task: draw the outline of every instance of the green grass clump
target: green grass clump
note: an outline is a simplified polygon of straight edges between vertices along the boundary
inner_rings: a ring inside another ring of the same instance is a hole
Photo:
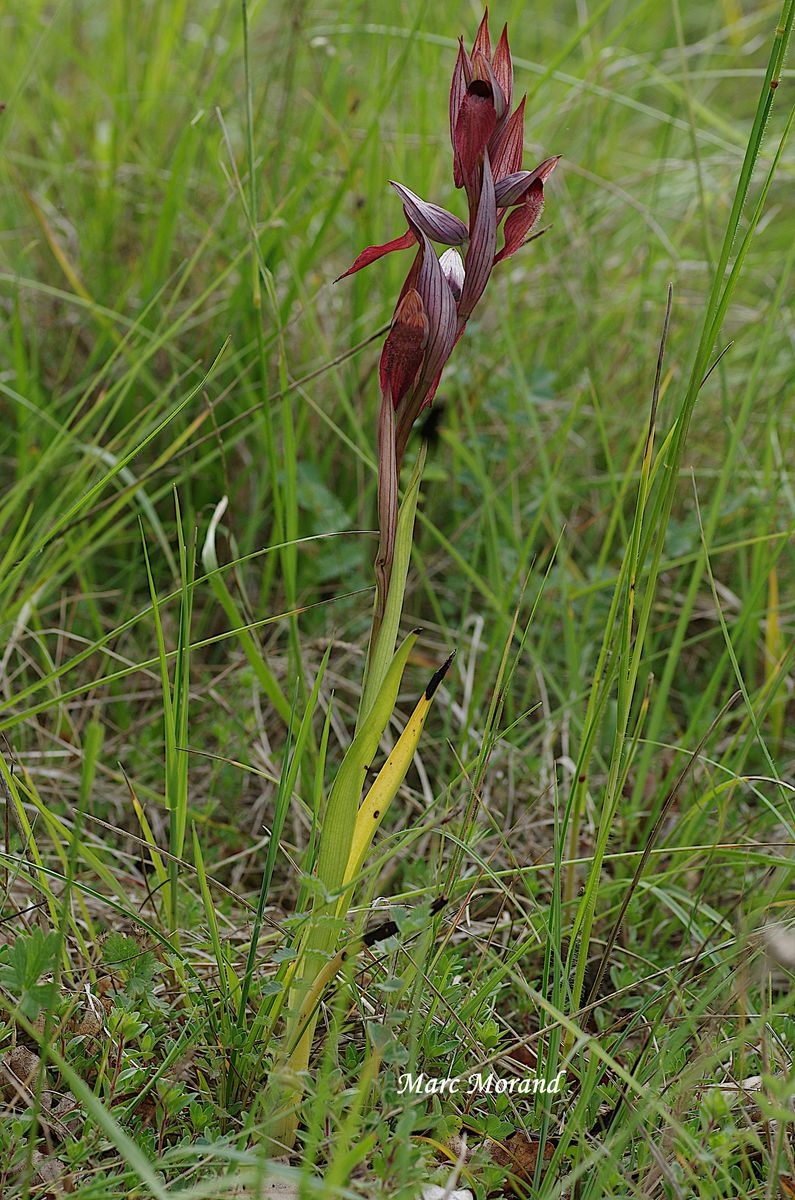
[[[0,431],[0,1193],[9,1197],[256,1196],[278,1179],[303,1196],[412,1196],[455,1173],[477,1195],[563,1196],[770,1197],[795,1194],[792,1142],[793,894],[793,449],[791,72],[785,66],[794,5],[631,0],[528,6],[507,0],[491,16],[510,25],[518,95],[528,92],[528,156],[564,155],[548,186],[547,233],[499,273],[445,374],[420,492],[400,637],[419,627],[367,763],[345,753],[374,696],[361,694],[372,600],[377,350],[408,262],[396,255],[336,289],[330,283],[362,247],[400,232],[389,177],[460,211],[449,170],[447,95],[458,33],[470,40],[481,14],[468,4],[125,4],[12,2],[4,8]],[[376,780],[435,669],[455,646],[459,655],[436,696],[416,757],[367,853],[318,875],[329,789],[345,760]],[[562,1091],[406,1094],[400,1077],[556,1076]],[[312,938],[312,919],[339,906],[346,887],[345,954]],[[318,1025],[304,1076],[290,1076],[291,1050],[309,1018]],[[292,1158],[278,1154],[285,1095],[297,1097]],[[295,987],[307,943],[322,986]]]

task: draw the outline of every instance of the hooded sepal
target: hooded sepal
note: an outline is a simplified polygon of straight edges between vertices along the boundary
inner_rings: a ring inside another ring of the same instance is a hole
[[[481,53],[490,60],[491,58],[491,45],[489,27],[489,19],[488,6],[484,11],[484,15],[478,28],[473,45],[472,54],[473,60],[477,52]]]
[[[503,28],[503,29],[492,60],[493,72],[501,88],[505,98],[507,108],[510,109],[513,90],[513,71],[512,60],[509,46],[507,24]]]
[[[473,59],[473,69],[475,77],[488,84],[491,88],[495,111],[497,128],[505,116],[507,109],[505,95],[497,79],[490,61],[484,54],[477,53]]]
[[[497,207],[507,208],[523,202],[533,184],[539,179],[544,184],[560,160],[560,156],[555,156],[545,160],[532,171],[517,171],[503,178],[495,184],[495,194]]]
[[[465,261],[465,277],[461,296],[458,305],[458,317],[459,325],[466,321],[483,293],[494,263],[496,244],[497,217],[494,187],[488,153],[484,157],[482,177],[482,186],[468,250]]]
[[[461,245],[469,236],[467,226],[456,216],[440,206],[423,200],[408,188],[398,182],[389,181],[403,203],[405,215],[411,227],[420,229],[431,240],[450,246]]]
[[[417,394],[426,391],[445,364],[452,350],[457,331],[456,306],[451,290],[436,254],[427,238],[421,234],[422,258],[416,286],[428,317],[429,330],[424,364],[415,390]]]
[[[430,242],[424,234],[420,233],[422,259],[417,276],[416,288],[421,298],[428,317],[429,333],[423,364],[415,385],[405,396],[397,410],[396,431],[397,462],[399,467],[413,425],[436,386],[458,336],[456,303],[444,272]]]
[[[461,105],[468,86],[472,80],[472,64],[463,45],[463,39],[459,39],[459,51],[454,70],[451,85],[449,109],[450,134],[454,160],[454,184],[458,188],[463,187],[463,178],[457,156],[455,135],[456,125]]]

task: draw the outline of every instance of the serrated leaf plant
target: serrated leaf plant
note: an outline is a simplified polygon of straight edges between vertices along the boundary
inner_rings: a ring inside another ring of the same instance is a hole
[[[53,1005],[55,994],[55,984],[52,980],[40,982],[43,977],[54,973],[60,942],[58,934],[53,931],[46,934],[36,927],[28,934],[20,934],[10,946],[0,947],[0,986],[8,995],[17,1011],[31,1022],[37,1021],[42,1012]]]
[[[109,933],[103,944],[102,951],[103,964],[111,973],[122,981],[124,995],[129,999],[151,995],[156,977],[160,970],[155,954],[150,950],[143,949],[136,940],[116,931]]]

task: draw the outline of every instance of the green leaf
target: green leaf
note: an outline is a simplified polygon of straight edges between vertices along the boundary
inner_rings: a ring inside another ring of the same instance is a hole
[[[55,997],[55,986],[54,982],[38,983],[41,977],[54,971],[59,948],[59,938],[56,932],[45,934],[39,929],[34,929],[32,933],[20,936],[6,952],[0,967],[0,985],[16,999],[20,1012],[31,1021],[36,1021],[42,1010],[51,1006]]]
[[[116,931],[109,933],[102,946],[102,959],[104,964],[117,969],[122,968],[139,953],[139,946],[135,940]]]
[[[160,969],[155,956],[150,950],[141,954],[135,959],[125,986],[125,993],[131,997],[149,994],[152,990],[153,983]]]
[[[160,970],[160,965],[152,951],[143,950],[135,940],[118,932],[111,932],[106,939],[102,948],[103,963],[124,981],[124,993],[129,999],[149,995],[152,991],[153,982]]]
[[[419,632],[415,630],[408,635],[392,658],[388,669],[382,678],[378,693],[368,708],[367,714],[343,759],[332,786],[324,819],[318,859],[317,878],[329,893],[333,893],[341,886],[351,849],[361,793],[369,769],[394,708],[407,659]]]

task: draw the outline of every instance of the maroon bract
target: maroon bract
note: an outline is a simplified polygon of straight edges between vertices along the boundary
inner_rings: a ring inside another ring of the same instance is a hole
[[[431,404],[446,364],[471,315],[483,294],[494,266],[510,257],[528,241],[544,207],[544,185],[560,157],[547,158],[532,171],[522,171],[524,96],[512,113],[513,69],[506,25],[492,56],[487,8],[469,55],[461,39],[450,90],[449,117],[455,187],[465,189],[469,211],[466,223],[444,208],[424,200],[399,182],[391,183],[402,202],[408,228],[401,236],[382,245],[367,247],[339,279],[343,279],[389,253],[418,245],[417,253],[402,288],[381,359],[380,382],[384,402],[379,420],[379,507],[382,524],[379,591],[388,586],[393,529],[384,529],[383,521],[396,521],[397,476],[412,427],[423,409]],[[497,250],[498,231],[504,220],[503,248]],[[433,242],[449,247],[439,260]],[[394,422],[382,411],[387,403],[394,411]],[[467,246],[463,259],[456,248]],[[393,429],[394,445],[387,444]]]
[[[389,334],[385,342],[380,363],[380,378],[381,390],[385,395],[388,389],[395,408],[415,381],[423,360],[428,339],[429,327],[428,318],[420,295],[413,287],[405,294],[396,311]]]

